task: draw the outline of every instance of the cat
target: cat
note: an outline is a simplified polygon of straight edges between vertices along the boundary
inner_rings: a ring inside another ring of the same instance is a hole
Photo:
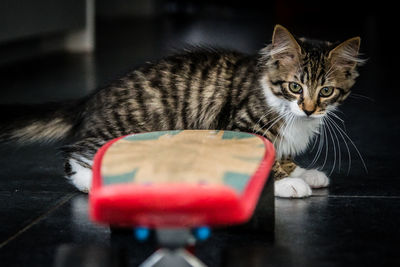
[[[292,159],[306,150],[322,123],[322,118],[332,111],[348,97],[358,75],[357,66],[364,62],[358,56],[360,37],[355,37],[338,44],[295,37],[283,26],[276,25],[273,32],[272,41],[256,55],[246,55],[235,51],[211,49],[206,48],[182,52],[162,59],[155,63],[149,63],[131,72],[107,86],[92,93],[85,98],[60,104],[43,106],[40,117],[32,115],[13,123],[1,126],[0,140],[16,140],[20,142],[32,142],[46,140],[56,140],[68,138],[73,141],[61,148],[65,157],[65,175],[80,191],[88,192],[91,184],[91,168],[93,157],[97,150],[109,140],[126,134],[165,130],[184,129],[215,129],[251,132],[265,136],[275,145],[277,157],[273,169],[276,197],[301,198],[310,196],[313,189],[329,186],[329,179],[325,173],[315,169],[307,170],[296,165]]]

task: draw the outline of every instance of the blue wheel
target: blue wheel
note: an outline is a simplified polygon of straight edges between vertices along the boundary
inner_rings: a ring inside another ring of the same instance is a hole
[[[136,240],[140,241],[144,241],[148,240],[148,239],[150,235],[150,229],[145,227],[136,227],[134,230],[134,235],[136,239]]]
[[[203,241],[209,238],[211,234],[211,229],[209,227],[205,226],[201,227],[199,227],[194,229],[194,234],[197,240]]]

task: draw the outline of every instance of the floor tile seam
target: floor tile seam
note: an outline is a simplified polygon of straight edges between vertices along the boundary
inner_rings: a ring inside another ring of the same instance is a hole
[[[45,218],[50,214],[65,204],[71,199],[75,196],[79,194],[80,193],[74,192],[76,193],[71,193],[66,195],[59,201],[53,206],[45,212],[37,217],[24,227],[8,238],[4,241],[0,243],[0,249],[7,245],[9,243],[13,240],[17,238],[22,234],[41,221]]]

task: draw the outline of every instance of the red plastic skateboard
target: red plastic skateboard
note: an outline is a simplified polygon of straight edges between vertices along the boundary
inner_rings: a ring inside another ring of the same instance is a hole
[[[207,227],[226,226],[246,223],[252,216],[264,186],[267,182],[274,159],[274,149],[272,144],[263,137],[249,133],[226,131],[198,130],[179,130],[133,134],[112,140],[102,147],[95,156],[93,168],[93,180],[90,195],[90,215],[94,221],[115,227],[135,227],[137,239],[146,239],[148,229],[157,229],[158,239],[162,247],[184,247],[193,229],[197,230],[196,239],[205,239],[208,235]]]

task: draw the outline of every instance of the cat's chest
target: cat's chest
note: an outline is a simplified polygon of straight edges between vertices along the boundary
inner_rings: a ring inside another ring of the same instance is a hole
[[[276,141],[274,144],[277,151],[277,157],[280,158],[288,156],[294,156],[303,152],[306,150],[314,136],[317,132],[320,124],[319,121],[314,121],[298,120],[300,121],[290,122],[282,126],[279,131],[279,134],[282,138]]]

